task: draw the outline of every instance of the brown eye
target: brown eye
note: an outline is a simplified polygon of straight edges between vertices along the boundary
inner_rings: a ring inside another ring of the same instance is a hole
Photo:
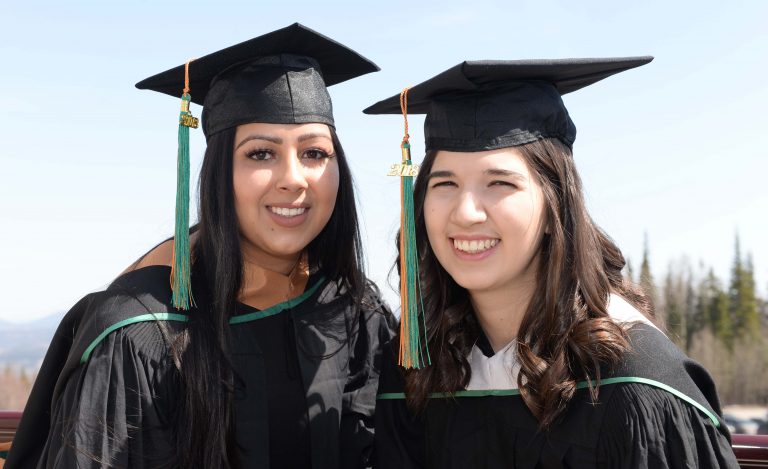
[[[263,149],[256,149],[246,152],[246,157],[258,161],[264,161],[269,160],[274,158],[274,154],[271,150]]]
[[[493,181],[488,185],[491,186],[503,186],[513,188],[517,188],[517,185],[514,184],[507,181],[499,180],[495,180],[497,181]]]
[[[331,157],[332,155],[325,151],[320,149],[309,149],[304,152],[303,157],[307,159],[312,159],[317,160]]]
[[[433,188],[442,187],[449,187],[456,186],[455,182],[451,181],[442,181],[434,183],[431,187]]]

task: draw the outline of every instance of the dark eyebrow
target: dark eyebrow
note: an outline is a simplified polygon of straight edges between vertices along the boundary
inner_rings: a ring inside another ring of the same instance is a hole
[[[282,144],[283,140],[278,137],[269,136],[265,135],[254,134],[246,137],[234,148],[237,149],[247,142],[253,140],[262,140],[270,142],[277,144]]]
[[[453,172],[449,171],[434,171],[430,173],[429,174],[427,179],[430,180],[433,178],[448,178],[456,176]]]
[[[509,177],[515,179],[523,181],[527,181],[528,178],[522,174],[516,171],[501,169],[489,169],[484,171],[484,174],[491,176]]]
[[[520,173],[516,171],[501,169],[489,169],[484,171],[484,175],[493,176],[509,177],[514,179],[518,179],[522,181],[527,181],[527,177]],[[455,177],[455,173],[451,171],[444,170],[442,171],[436,171],[432,172],[428,175],[428,179],[437,178],[446,178]]]
[[[332,139],[327,135],[322,133],[308,133],[302,135],[297,138],[298,142],[302,142],[310,139],[317,138],[324,138],[330,140]]]

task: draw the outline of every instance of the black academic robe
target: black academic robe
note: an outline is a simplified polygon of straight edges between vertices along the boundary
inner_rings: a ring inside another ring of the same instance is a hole
[[[179,397],[179,374],[169,349],[174,337],[185,328],[186,316],[170,306],[169,267],[152,266],[122,275],[104,291],[87,295],[68,312],[54,336],[27,404],[5,469],[91,467],[142,468],[175,467],[174,415]],[[368,467],[372,451],[375,398],[382,361],[382,346],[391,339],[393,316],[371,289],[359,309],[337,284],[312,273],[303,296],[261,311],[242,305],[230,321],[232,340],[231,347],[235,378],[234,414],[239,456],[242,468],[269,468],[272,460],[274,467],[353,468]]]
[[[408,412],[403,398],[401,372],[394,365],[384,366],[376,418],[376,468],[388,469],[438,468],[442,469],[581,468],[738,468],[737,462],[731,448],[728,430],[721,418],[721,410],[712,379],[702,367],[686,357],[658,329],[640,323],[629,330],[632,349],[618,370],[604,376],[597,402],[593,403],[585,387],[578,390],[564,413],[548,432],[539,430],[538,423],[523,402],[518,390],[460,391],[455,398],[435,396],[429,400],[425,410],[416,416]]]

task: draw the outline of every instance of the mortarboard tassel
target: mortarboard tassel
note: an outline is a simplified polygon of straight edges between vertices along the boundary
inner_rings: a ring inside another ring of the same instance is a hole
[[[409,87],[401,91],[400,102],[405,124],[404,136],[401,144],[402,156],[402,163],[393,165],[388,175],[401,176],[401,224],[399,244],[400,248],[400,292],[401,300],[399,364],[404,367],[418,369],[431,364],[427,343],[425,318],[421,292],[418,255],[415,236],[415,225],[413,191],[413,179],[420,167],[412,164],[410,150],[407,115],[407,95]],[[420,331],[420,320],[422,327]]]
[[[185,66],[185,84],[181,101],[181,109],[178,128],[177,184],[175,215],[175,227],[171,285],[173,293],[172,303],[175,308],[187,311],[194,302],[191,289],[191,262],[189,229],[190,175],[189,127],[198,128],[198,119],[193,116],[189,109],[191,97],[189,93],[189,67],[190,59]]]

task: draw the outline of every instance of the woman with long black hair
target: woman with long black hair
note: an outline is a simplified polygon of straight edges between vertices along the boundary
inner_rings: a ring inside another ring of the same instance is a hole
[[[379,299],[377,290],[364,276],[352,178],[334,126],[331,103],[326,87],[378,69],[375,65],[353,51],[297,23],[143,80],[137,87],[178,95],[184,87],[185,102],[180,120],[180,155],[186,152],[183,127],[197,124],[188,111],[188,100],[203,104],[202,126],[208,143],[200,176],[199,222],[147,253],[103,291],[87,295],[65,317],[48,352],[29,401],[7,463],[7,468],[100,467],[311,468],[368,467],[373,443],[373,418],[382,344],[391,338],[391,314]]]
[[[365,110],[370,113],[426,113],[425,132],[427,153],[414,186],[414,234],[424,311],[405,322],[399,339],[412,356],[400,360],[409,370],[385,367],[377,410],[376,459],[380,468],[670,468],[737,468],[713,383],[706,371],[683,355],[654,323],[651,307],[642,292],[623,277],[624,259],[619,249],[588,215],[572,152],[576,131],[560,96],[650,61],[650,57],[635,58],[465,62],[431,79]]]

